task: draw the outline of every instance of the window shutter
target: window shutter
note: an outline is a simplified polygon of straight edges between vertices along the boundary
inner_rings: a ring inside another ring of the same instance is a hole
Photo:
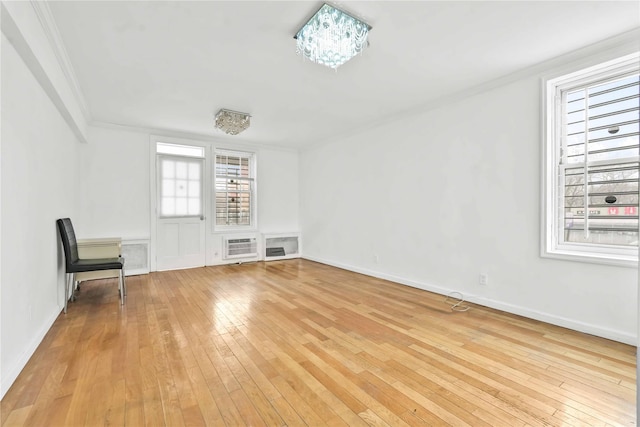
[[[253,205],[253,191],[254,179],[252,175],[252,155],[248,153],[220,153],[216,155],[215,176],[215,195],[216,225],[227,226],[227,225],[244,226],[251,225]]]

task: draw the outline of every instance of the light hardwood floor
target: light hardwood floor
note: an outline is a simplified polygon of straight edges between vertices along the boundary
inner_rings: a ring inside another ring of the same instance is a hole
[[[116,279],[86,283],[66,316],[61,314],[1,404],[2,426],[180,426],[185,425],[250,426],[362,426],[366,425],[399,426],[635,426],[635,347],[629,346],[474,305],[468,312],[452,312],[442,296],[304,260],[290,260],[165,272],[129,278],[126,305],[119,306]]]

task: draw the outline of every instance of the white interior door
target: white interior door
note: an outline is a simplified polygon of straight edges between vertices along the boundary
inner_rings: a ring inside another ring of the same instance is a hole
[[[204,158],[157,154],[157,184],[158,194],[157,198],[156,247],[156,270],[169,270],[205,266],[205,251],[204,188]]]

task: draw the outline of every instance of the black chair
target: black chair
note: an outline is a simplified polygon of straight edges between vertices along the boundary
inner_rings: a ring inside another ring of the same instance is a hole
[[[76,287],[76,273],[94,271],[115,270],[119,270],[119,292],[122,305],[124,302],[124,296],[126,296],[126,288],[124,270],[124,258],[120,257],[116,258],[90,259],[80,259],[78,255],[78,250],[76,237],[70,218],[63,218],[56,221],[63,245],[65,255],[67,279],[65,283],[65,301],[64,312],[66,315],[67,309],[67,303],[69,299],[69,286],[71,286],[71,298],[75,299],[74,295]]]

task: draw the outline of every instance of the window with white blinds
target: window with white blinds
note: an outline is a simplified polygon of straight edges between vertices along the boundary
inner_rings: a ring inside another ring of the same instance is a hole
[[[638,234],[638,196],[639,160],[640,76],[637,55],[555,79],[547,82],[547,165],[552,166],[547,172],[547,191],[548,215],[547,252],[578,256],[632,262],[637,261]]]
[[[220,227],[250,227],[255,225],[255,176],[254,157],[252,153],[229,151],[216,151],[215,162],[215,213],[216,217],[215,224]]]

